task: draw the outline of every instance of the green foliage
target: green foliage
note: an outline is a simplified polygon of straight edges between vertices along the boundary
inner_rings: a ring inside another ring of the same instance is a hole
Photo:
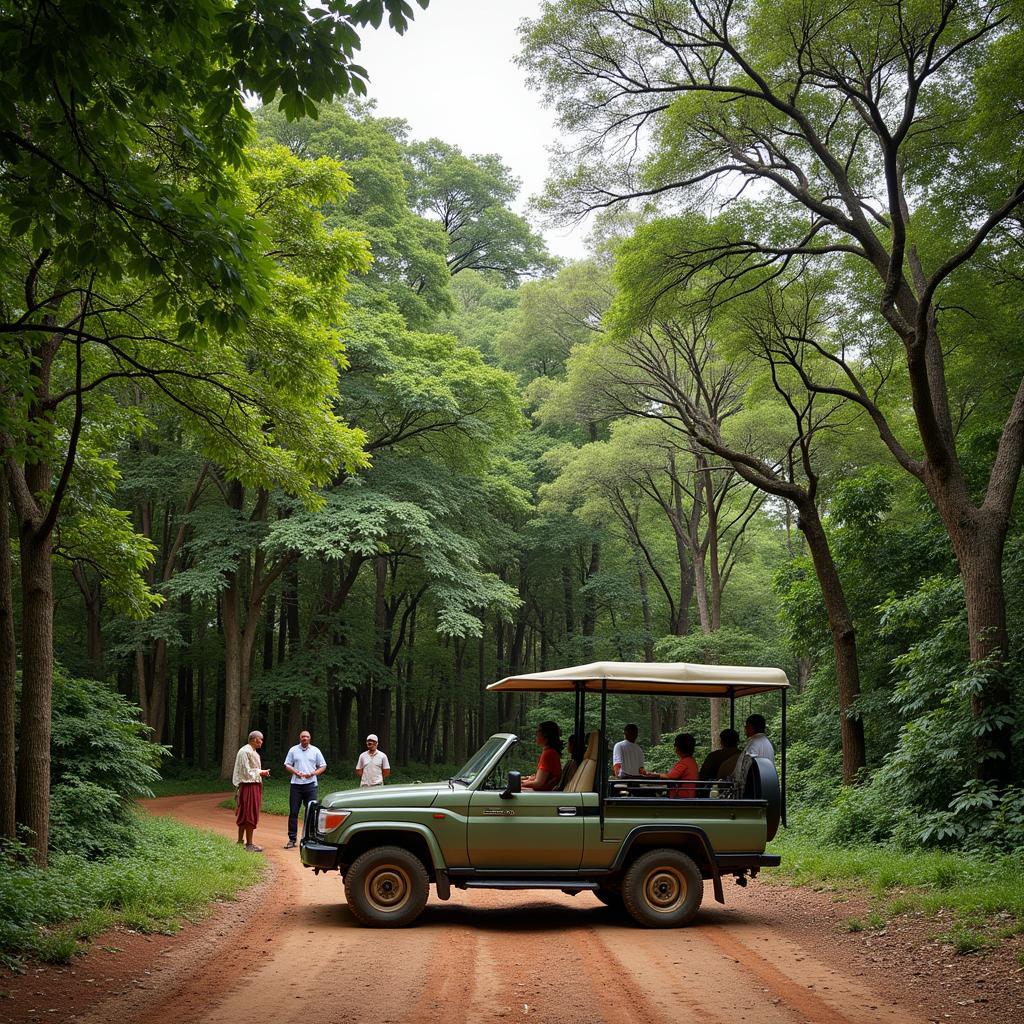
[[[328,158],[341,164],[354,183],[353,192],[330,203],[324,208],[330,224],[359,231],[369,242],[374,262],[365,270],[353,300],[359,305],[373,305],[376,297],[384,296],[414,329],[429,326],[439,312],[448,311],[451,301],[447,291],[450,276],[446,260],[448,242],[441,224],[418,214],[412,204],[410,180],[412,170],[406,150],[408,129],[404,122],[372,117],[366,107],[341,103],[322,107],[316,120],[295,122],[266,107],[256,112],[256,122],[261,136],[286,146],[292,153],[306,159]]]
[[[158,769],[165,750],[149,740],[149,729],[138,721],[138,708],[101,681],[72,678],[59,673],[54,677],[50,841],[53,850],[94,858],[121,852],[133,847],[136,819],[131,807],[134,798],[152,796],[150,786],[160,778]]]
[[[199,917],[213,899],[230,899],[240,889],[259,881],[265,866],[261,860],[248,855],[227,839],[133,811],[127,819],[134,841],[110,857],[96,861],[71,853],[55,854],[47,871],[28,866],[19,858],[16,847],[0,851],[0,963],[15,969],[30,958],[64,962],[85,949],[82,942],[121,922],[141,931],[172,932],[182,917]]]
[[[794,826],[781,832],[771,847],[783,857],[781,876],[798,884],[825,884],[861,889],[873,894],[891,914],[917,910],[929,914],[952,912],[958,920],[958,927],[999,914],[1010,914],[1016,929],[1024,925],[1024,897],[1018,879],[1023,867],[1019,850],[1003,854],[989,852],[970,854],[913,848],[900,850],[884,844],[864,842],[864,837],[843,845],[822,843],[816,821],[800,819]],[[893,890],[898,890],[898,899],[892,899]]]
[[[413,169],[412,198],[415,209],[439,220],[448,239],[447,264],[452,276],[471,270],[491,272],[501,276],[508,285],[516,285],[522,276],[537,275],[553,268],[553,262],[547,254],[543,240],[531,228],[528,222],[510,209],[521,185],[497,154],[465,156],[456,148],[436,138],[407,148]]]

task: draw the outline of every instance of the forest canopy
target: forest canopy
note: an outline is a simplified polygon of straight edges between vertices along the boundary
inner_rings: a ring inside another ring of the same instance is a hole
[[[0,218],[11,241],[0,260],[0,835],[29,842],[41,864],[77,827],[75,786],[100,808],[138,795],[100,763],[71,779],[66,750],[84,758],[83,730],[107,731],[151,752],[146,770],[230,772],[237,746],[257,727],[274,757],[308,727],[331,762],[349,763],[371,730],[396,765],[443,771],[492,733],[571,716],[571,700],[483,690],[501,676],[600,659],[742,663],[784,667],[794,685],[789,714],[791,803],[824,839],[1010,848],[1024,840],[1021,637],[1024,536],[1017,493],[1024,448],[1022,81],[1014,71],[1024,38],[1020,4],[700,3],[683,0],[550,0],[522,30],[522,63],[556,112],[564,142],[539,212],[562,221],[597,213],[589,258],[561,264],[519,208],[519,181],[500,157],[424,138],[361,99],[365,72],[354,60],[359,30],[385,18],[401,32],[413,10],[398,0],[362,1],[321,19],[277,7],[250,33],[196,2],[175,19],[91,5],[89,19],[48,27],[63,41],[52,66],[38,62],[28,2],[0,24],[6,114],[0,115]],[[706,753],[726,723],[720,703],[640,697],[612,702],[613,728],[635,720],[653,757],[684,727]],[[742,706],[780,722],[775,698]]]

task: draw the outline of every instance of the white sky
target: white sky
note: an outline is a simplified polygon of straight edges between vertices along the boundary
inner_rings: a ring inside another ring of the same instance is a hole
[[[541,192],[547,173],[547,146],[555,139],[552,112],[542,107],[538,94],[526,86],[524,72],[512,62],[519,48],[517,27],[522,18],[536,15],[541,0],[431,0],[425,12],[414,5],[417,18],[403,37],[390,30],[366,31],[357,61],[366,67],[370,76],[369,96],[377,101],[379,113],[406,119],[414,139],[437,137],[469,153],[498,153],[522,183],[519,206],[523,213],[528,196]],[[561,228],[543,230],[550,251],[567,259],[585,256],[585,226],[571,231]],[[530,216],[536,227],[540,226],[535,216]]]

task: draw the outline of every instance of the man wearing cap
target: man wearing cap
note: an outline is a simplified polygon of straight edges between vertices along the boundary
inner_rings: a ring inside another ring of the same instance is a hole
[[[378,738],[376,734],[370,733],[366,739],[367,750],[360,754],[355,770],[356,775],[360,780],[360,787],[372,787],[384,785],[384,780],[390,775],[390,765],[386,754],[378,749]]]

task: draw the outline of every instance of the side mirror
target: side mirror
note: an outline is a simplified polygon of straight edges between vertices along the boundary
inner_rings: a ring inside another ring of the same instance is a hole
[[[521,793],[521,773],[517,771],[509,771],[505,790],[500,795],[500,799],[510,799],[516,794]]]

